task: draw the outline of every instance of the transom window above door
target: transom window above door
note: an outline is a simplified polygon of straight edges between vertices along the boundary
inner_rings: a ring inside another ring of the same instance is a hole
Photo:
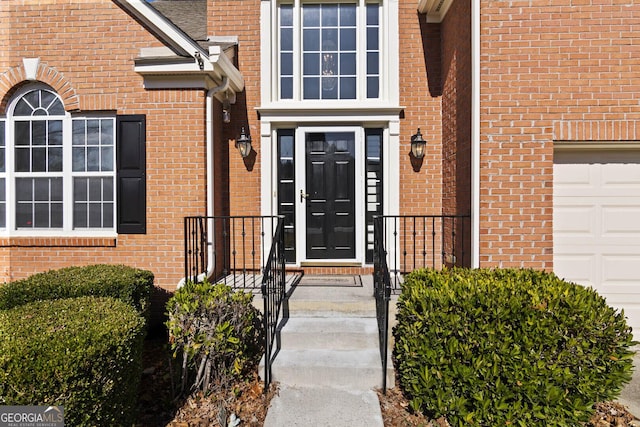
[[[368,3],[361,0],[359,3],[310,3],[280,4],[278,8],[278,46],[279,100],[341,100],[380,99],[381,58],[380,3]]]

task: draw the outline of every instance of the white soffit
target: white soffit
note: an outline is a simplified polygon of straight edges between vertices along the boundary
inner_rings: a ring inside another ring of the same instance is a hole
[[[454,0],[418,0],[418,12],[427,14],[427,22],[432,23],[439,23],[443,20],[453,1]]]

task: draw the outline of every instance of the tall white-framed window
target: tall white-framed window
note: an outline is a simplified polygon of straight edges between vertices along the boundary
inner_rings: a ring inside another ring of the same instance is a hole
[[[66,112],[58,94],[48,86],[41,84],[33,84],[20,89],[9,102],[6,117],[0,121],[0,229],[7,235],[76,235],[81,234],[102,235],[115,233],[115,143],[116,121],[115,115],[73,116]]]
[[[382,60],[382,2],[360,0],[355,1],[323,2],[298,0],[292,3],[282,2],[277,4],[277,98],[281,100],[303,101],[310,100],[375,100],[381,98]]]

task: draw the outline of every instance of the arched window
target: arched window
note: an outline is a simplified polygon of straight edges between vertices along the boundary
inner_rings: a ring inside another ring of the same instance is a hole
[[[62,101],[56,92],[47,86],[37,83],[18,90],[10,102],[6,119],[0,119],[0,226],[9,234],[76,234],[89,231],[93,233],[115,232],[115,115],[72,116],[65,111]]]

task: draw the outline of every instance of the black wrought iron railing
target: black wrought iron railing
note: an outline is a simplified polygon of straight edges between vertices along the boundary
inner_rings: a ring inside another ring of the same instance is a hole
[[[386,393],[389,337],[389,305],[392,294],[400,292],[400,287],[404,275],[418,268],[441,268],[445,266],[469,266],[470,260],[468,256],[470,245],[470,215],[424,215],[420,216],[375,216],[374,221],[374,296],[375,296],[380,345],[380,352],[383,371],[383,392]]]
[[[261,291],[263,299],[264,342],[265,348],[264,356],[265,366],[264,379],[266,392],[271,381],[271,368],[276,347],[277,328],[285,295],[286,277],[284,251],[284,227],[282,218],[275,216],[228,216],[212,217],[198,216],[185,218],[184,223],[185,255],[185,280],[194,281],[201,281],[206,278],[214,283],[224,283],[233,288],[256,292]]]
[[[269,253],[263,272],[263,278],[261,288],[264,305],[264,326],[265,334],[264,371],[265,394],[271,381],[271,368],[278,349],[274,347],[276,343],[277,329],[285,294],[286,279],[285,262],[284,229],[284,222],[279,220]]]
[[[207,275],[208,279],[227,284],[235,288],[252,289],[259,290],[261,285],[263,264],[267,257],[271,246],[271,240],[275,233],[280,218],[276,216],[196,216],[184,218],[185,256],[185,280],[198,281]]]

